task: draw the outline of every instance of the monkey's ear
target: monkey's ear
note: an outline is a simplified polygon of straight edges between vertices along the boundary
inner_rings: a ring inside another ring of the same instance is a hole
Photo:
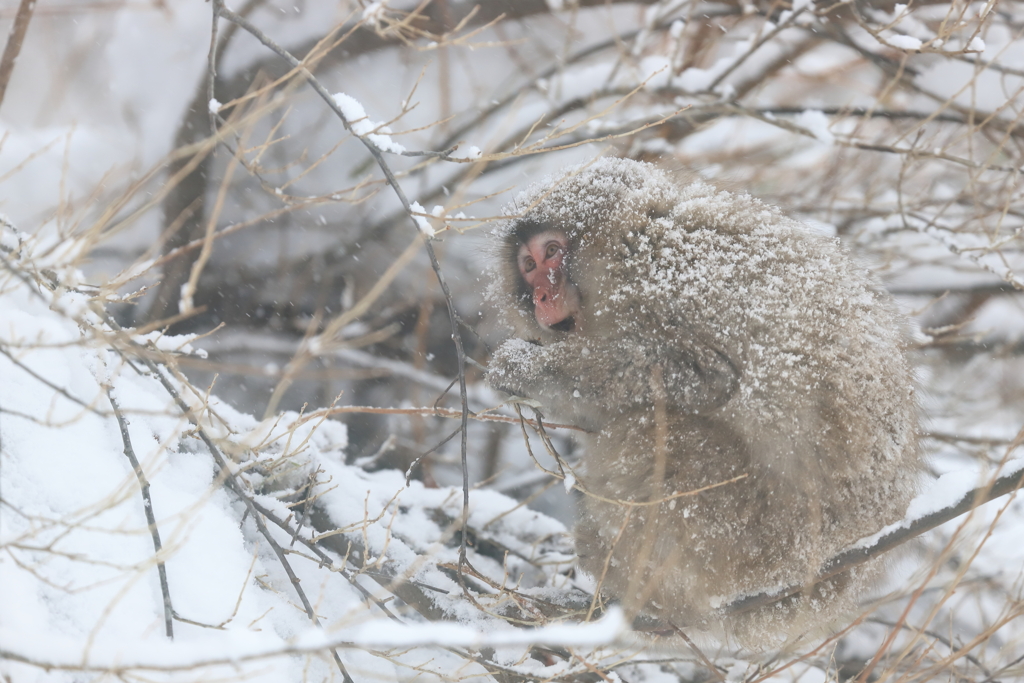
[[[697,414],[707,413],[724,405],[737,391],[742,373],[735,363],[724,352],[709,344],[694,341],[689,343],[683,343],[673,350],[673,355],[679,354],[670,372],[665,373],[666,391],[670,401],[675,400],[685,412]]]

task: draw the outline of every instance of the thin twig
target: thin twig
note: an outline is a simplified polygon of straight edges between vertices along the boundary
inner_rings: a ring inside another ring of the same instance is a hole
[[[807,4],[791,12],[787,19],[779,24],[771,30],[765,33],[736,59],[705,88],[705,92],[712,92],[731,74],[742,65],[763,45],[774,38],[782,31],[791,27],[807,6]]]
[[[281,520],[273,511],[256,500],[252,500],[253,506],[269,520],[290,535],[308,550],[313,553],[320,562],[320,566],[326,566],[331,570],[342,574],[368,601],[372,602],[384,612],[393,621],[400,622],[401,620],[389,610],[385,604],[376,598],[362,586],[358,582],[351,572],[342,565],[337,563],[315,543],[306,538],[299,533],[299,529],[293,529],[285,520]],[[373,577],[369,571],[364,573]],[[349,540],[349,548],[353,545]]]
[[[400,201],[414,228],[420,231],[416,216],[406,195],[386,161],[380,148],[367,138],[355,134],[339,105],[326,89],[299,60],[248,21],[221,4],[218,11],[219,15],[241,27],[288,62],[294,68],[300,72],[310,85],[340,119],[347,130],[357,137],[372,155]],[[457,357],[462,413],[461,455],[463,482],[463,525],[468,524],[469,502],[468,446],[467,439],[469,410],[465,374],[466,359],[457,314],[450,291],[429,236],[425,235],[423,242],[433,269],[443,293],[448,310]],[[464,534],[460,549],[460,568],[466,561],[466,550]]]
[[[310,473],[306,494],[303,504],[303,508],[302,513],[292,534],[292,540],[290,545],[293,546],[302,529],[308,522],[311,509],[311,505],[314,499],[314,490],[318,482],[318,474],[322,471],[319,466]]]
[[[399,155],[409,157],[422,157],[446,159],[457,149],[458,145],[454,145],[440,151],[413,151],[405,150],[399,153]]]
[[[196,433],[206,446],[215,460],[219,471],[229,489],[241,499],[252,518],[260,534],[267,540],[283,568],[299,598],[307,615],[316,626],[322,627],[313,607],[300,585],[300,581],[287,558],[285,551],[273,537],[244,487],[232,470],[226,458],[202,426],[198,417],[154,361],[142,354],[138,355],[150,372],[160,383],[172,398],[178,408],[194,427]],[[336,648],[331,648],[333,657],[343,677],[345,683],[354,683],[341,660]],[[108,315],[104,315],[105,321],[116,331],[123,332],[122,328]],[[129,339],[130,345],[144,351],[144,347]]]
[[[428,408],[391,408],[368,406],[341,406],[308,413],[305,419],[312,419],[327,415],[332,415],[354,413],[381,414],[408,415],[427,416],[454,419],[461,419],[460,411],[450,409],[434,407]],[[475,420],[519,424],[520,418],[481,412],[476,412],[469,417]],[[587,432],[581,427],[564,423],[553,423],[544,421],[543,426],[548,429],[565,429],[580,432]],[[536,428],[537,422],[524,417],[526,423]]]
[[[698,657],[708,670],[709,674],[721,683],[726,683],[726,679],[721,669],[713,663],[682,629],[675,625],[670,623],[672,629],[687,645]]]
[[[127,421],[124,417],[113,395],[111,387],[107,387],[106,391],[108,399],[111,405],[119,427],[124,447],[124,452],[130,463],[139,482],[147,522],[151,535],[154,547],[163,602],[165,630],[167,637],[173,641],[173,617],[174,613],[171,598],[165,564],[161,557],[162,545],[153,507],[150,491],[150,484],[136,456],[130,437]]]
[[[217,112],[214,105],[215,99],[215,88],[217,73],[218,24],[224,0],[212,0],[212,21],[207,74],[207,107],[210,133],[217,133]]]
[[[35,0],[21,0],[3,54],[0,58],[0,104],[2,104],[7,87],[23,44],[24,38],[35,7]]]
[[[462,427],[460,426],[432,448],[418,456],[408,467],[406,473],[406,485],[410,484],[413,469],[425,458],[436,451],[449,441],[462,432]]]
[[[237,25],[250,34],[289,63],[297,71],[301,74],[315,91],[341,120],[345,128],[355,137],[360,140],[377,161],[386,175],[388,182],[400,195],[403,204],[408,210],[409,204],[397,184],[393,173],[383,160],[383,151],[369,139],[356,133],[339,105],[334,98],[306,67],[304,63],[278,44],[244,17],[220,3],[213,8],[217,15]],[[452,153],[454,147],[440,152],[421,152],[425,156],[441,156]],[[405,156],[413,156],[416,154],[408,154]]]

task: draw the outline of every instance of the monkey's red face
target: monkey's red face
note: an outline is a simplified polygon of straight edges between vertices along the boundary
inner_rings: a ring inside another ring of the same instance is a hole
[[[580,299],[577,287],[569,278],[566,267],[569,247],[569,242],[564,232],[553,230],[547,230],[534,235],[519,247],[517,259],[519,271],[528,288],[532,293],[536,320],[542,327],[565,332],[576,331],[580,323]]]

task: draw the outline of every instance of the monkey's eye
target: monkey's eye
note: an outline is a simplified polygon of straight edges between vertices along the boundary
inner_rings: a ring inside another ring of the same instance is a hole
[[[551,258],[557,254],[561,251],[561,246],[556,242],[552,242],[547,245],[545,254],[545,258]]]
[[[523,272],[530,272],[536,268],[536,262],[531,258],[526,258],[523,263]]]

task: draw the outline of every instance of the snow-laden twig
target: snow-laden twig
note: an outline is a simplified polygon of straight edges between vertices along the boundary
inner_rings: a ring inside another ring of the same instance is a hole
[[[945,231],[941,230],[932,223],[919,230],[941,242],[950,252],[963,259],[970,261],[980,268],[997,276],[1018,291],[1024,291],[1024,282],[1017,278],[1010,267],[997,268],[982,260],[981,256],[973,253],[959,244]],[[1021,235],[1019,230],[1007,240],[1015,239]]]
[[[4,355],[15,365],[38,381],[44,384],[64,397],[88,411],[102,417],[107,417],[94,406],[82,400],[71,394],[65,389],[55,384],[49,380],[43,377],[14,357],[11,353],[0,345],[0,354]],[[3,259],[4,265],[9,266],[7,260]]]

